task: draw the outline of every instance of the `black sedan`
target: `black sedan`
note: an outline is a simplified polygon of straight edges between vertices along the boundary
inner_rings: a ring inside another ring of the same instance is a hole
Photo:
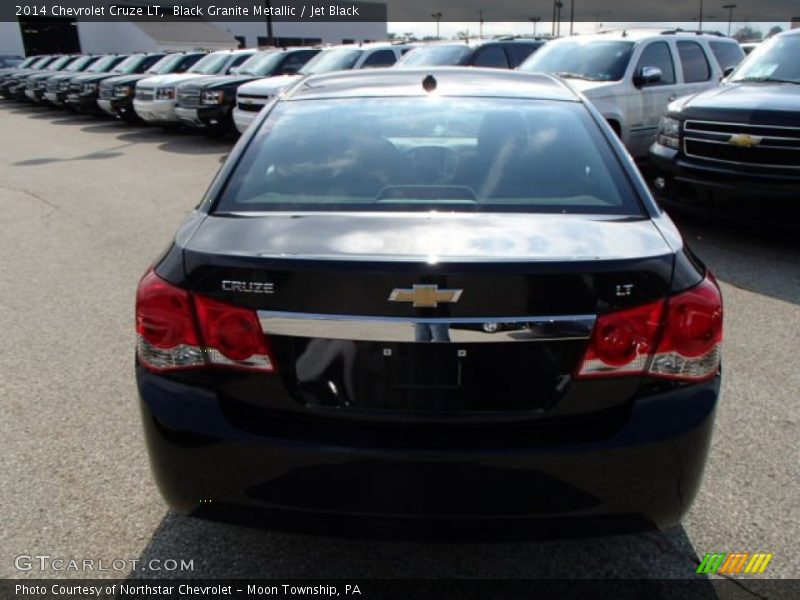
[[[364,523],[370,532],[497,535],[616,532],[676,525],[689,508],[700,484],[720,388],[721,295],[713,276],[686,247],[670,219],[658,208],[617,138],[598,112],[555,77],[486,69],[358,70],[308,77],[267,107],[243,136],[199,205],[179,229],[171,246],[139,282],[136,305],[136,374],[152,468],[164,497],[176,510],[200,517],[239,520],[276,527],[347,530]],[[490,333],[462,328],[462,324],[501,323],[507,331]]]

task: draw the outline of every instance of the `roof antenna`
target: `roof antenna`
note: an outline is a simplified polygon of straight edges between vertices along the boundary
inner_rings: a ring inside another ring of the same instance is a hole
[[[438,84],[437,81],[433,75],[429,74],[424,79],[422,83],[423,89],[427,92],[432,92],[436,90]]]

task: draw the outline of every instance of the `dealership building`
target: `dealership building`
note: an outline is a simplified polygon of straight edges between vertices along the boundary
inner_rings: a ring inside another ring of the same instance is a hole
[[[49,16],[45,17],[20,17],[18,21],[0,21],[0,54],[21,55],[64,53],[123,53],[143,51],[159,51],[215,50],[250,47],[356,43],[387,39],[387,20],[373,22],[351,21],[285,21],[278,19],[253,19],[249,21],[215,21],[189,17],[177,20],[123,21],[98,21]],[[378,3],[357,3],[373,7],[385,15],[385,6]],[[131,0],[126,4],[136,4]]]

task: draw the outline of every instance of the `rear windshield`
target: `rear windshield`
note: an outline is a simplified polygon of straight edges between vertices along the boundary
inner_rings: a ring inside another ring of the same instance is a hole
[[[518,68],[522,71],[555,73],[563,77],[599,81],[617,81],[623,78],[632,54],[634,43],[626,41],[586,41],[578,40],[559,41],[546,44],[535,53]]]
[[[399,61],[398,66],[406,66],[410,67],[415,66],[457,65],[461,63],[470,52],[469,47],[465,44],[448,45],[421,47],[415,49],[408,53]]]
[[[587,213],[641,215],[641,209],[599,129],[584,106],[579,103],[508,99],[430,97],[426,98],[371,98],[286,101],[276,106],[250,144],[217,203],[216,212],[260,211],[385,210],[444,210]]]

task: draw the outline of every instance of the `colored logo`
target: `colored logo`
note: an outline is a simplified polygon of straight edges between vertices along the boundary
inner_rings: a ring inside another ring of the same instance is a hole
[[[753,136],[746,134],[735,134],[730,137],[728,142],[729,144],[741,147],[753,147],[757,146],[762,142],[762,138],[758,136]]]
[[[413,303],[413,307],[437,307],[439,303],[457,303],[464,290],[458,289],[439,289],[437,285],[430,285],[416,284],[410,289],[403,289],[397,288],[392,291],[389,297],[389,301],[396,302],[409,302]]]
[[[773,557],[773,553],[759,553],[735,552],[733,553],[706,553],[696,571],[699,574],[709,574],[713,573],[720,574],[761,574],[766,570],[767,566]]]

